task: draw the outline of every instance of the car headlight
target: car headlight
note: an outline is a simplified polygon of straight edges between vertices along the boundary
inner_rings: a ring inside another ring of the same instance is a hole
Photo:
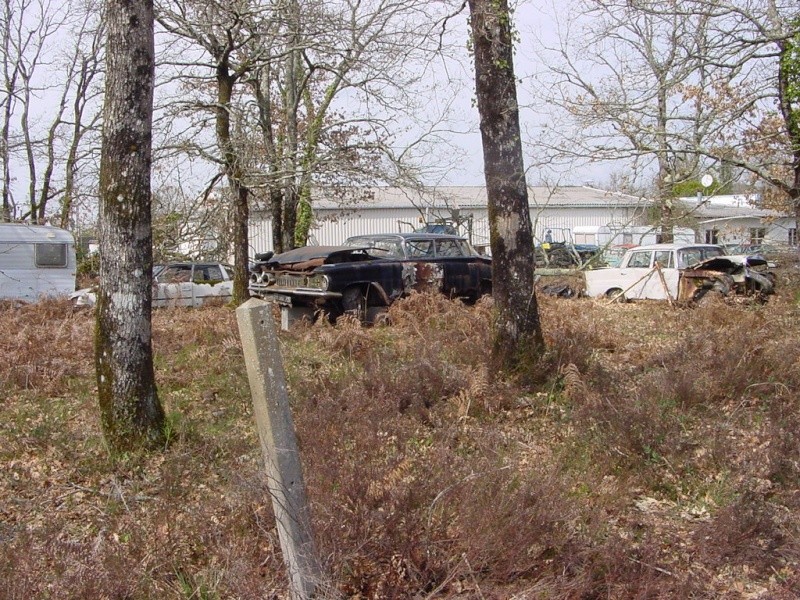
[[[312,275],[305,278],[305,288],[312,289],[324,291],[327,290],[328,284],[328,280],[327,276],[323,275]]]

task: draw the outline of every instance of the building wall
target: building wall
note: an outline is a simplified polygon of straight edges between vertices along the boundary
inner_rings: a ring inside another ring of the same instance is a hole
[[[346,238],[356,235],[396,232],[409,232],[426,224],[424,214],[415,208],[375,208],[367,207],[342,216],[337,209],[315,209],[316,226],[311,231],[310,243],[321,245],[340,245]],[[576,226],[600,226],[612,224],[627,226],[643,224],[640,210],[627,207],[548,207],[531,207],[531,217],[536,243],[543,240],[547,229],[552,231],[554,241],[566,241],[570,239],[570,231]],[[251,255],[272,249],[271,219],[263,215],[254,215],[250,224]],[[488,213],[486,208],[463,208],[460,212],[461,217],[472,215],[472,240],[475,245],[489,245]],[[467,227],[463,226],[460,234],[467,235]]]
[[[702,240],[706,240],[706,231],[717,229],[718,241],[722,243],[741,243],[748,244],[751,240],[751,229],[765,229],[764,243],[779,246],[787,246],[790,242],[790,230],[795,228],[795,220],[787,218],[783,218],[766,220],[759,217],[740,218],[732,217],[716,219],[711,222],[702,222],[700,234]]]

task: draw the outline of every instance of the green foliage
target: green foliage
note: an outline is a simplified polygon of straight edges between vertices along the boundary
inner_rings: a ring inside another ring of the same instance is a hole
[[[673,184],[671,189],[673,197],[682,197],[695,196],[699,192],[707,194],[706,190],[698,180],[690,179],[691,180],[686,180]]]
[[[695,196],[699,192],[705,196],[709,196],[728,193],[730,188],[730,184],[721,183],[719,177],[715,177],[712,185],[707,188],[702,185],[698,179],[689,179],[674,183],[671,187],[671,192],[674,198],[685,197],[690,197]]]
[[[794,22],[796,32],[793,37],[786,41],[780,55],[780,77],[784,84],[784,100],[789,107],[788,126],[795,144],[800,144],[800,16]]]
[[[294,238],[296,246],[301,247],[307,244],[310,228],[312,223],[313,215],[310,202],[305,198],[301,198],[297,210],[297,219]]]
[[[91,279],[99,277],[100,265],[100,255],[97,251],[93,253],[80,253],[77,259],[77,276],[82,279],[86,278]]]

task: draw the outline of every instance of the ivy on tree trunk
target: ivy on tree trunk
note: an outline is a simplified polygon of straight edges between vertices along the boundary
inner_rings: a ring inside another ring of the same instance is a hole
[[[158,397],[155,382],[151,339],[152,275],[151,191],[150,186],[154,66],[152,0],[106,0],[107,44],[106,86],[100,180],[100,285],[96,312],[95,361],[102,426],[107,441],[113,450],[123,451],[141,447],[156,447],[164,443],[164,413]]]
[[[471,30],[474,53],[477,105],[479,109],[489,216],[493,277],[493,295],[496,307],[496,316],[492,355],[493,366],[500,371],[529,378],[534,375],[537,359],[544,347],[534,286],[534,248],[520,135],[519,117],[513,61],[511,18],[506,0],[469,0]]]

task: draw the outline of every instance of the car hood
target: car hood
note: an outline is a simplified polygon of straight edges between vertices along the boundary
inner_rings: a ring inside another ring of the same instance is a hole
[[[273,268],[285,268],[291,265],[299,266],[306,265],[310,267],[327,263],[340,262],[344,257],[354,254],[362,254],[369,248],[365,247],[343,246],[305,246],[288,251],[274,256],[264,263],[267,266]]]
[[[768,261],[763,257],[756,255],[725,255],[711,258],[701,262],[689,268],[688,270],[705,270],[725,272],[730,272],[743,266],[749,267],[760,266],[768,266]]]

